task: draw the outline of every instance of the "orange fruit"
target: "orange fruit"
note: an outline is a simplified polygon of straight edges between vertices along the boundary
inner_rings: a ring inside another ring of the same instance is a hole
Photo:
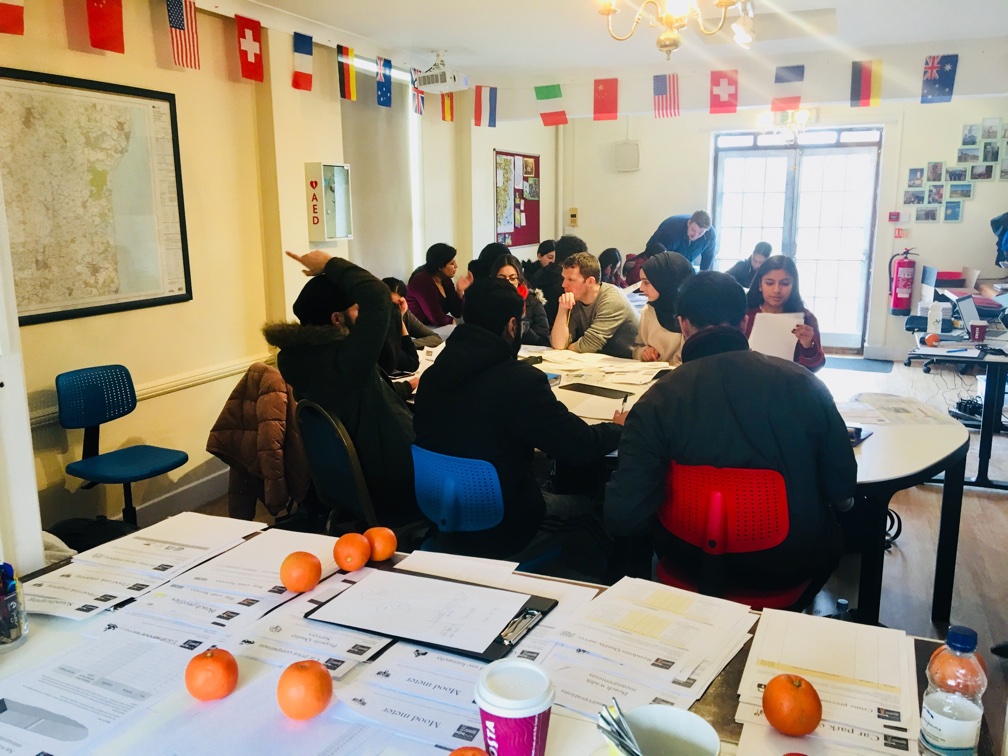
[[[231,652],[218,648],[212,648],[192,658],[186,667],[185,676],[185,684],[188,691],[194,698],[203,701],[209,701],[221,699],[233,692],[237,685],[239,673],[237,662]]]
[[[464,746],[457,748],[450,752],[449,756],[489,756],[488,752],[481,748],[473,746]]]
[[[285,588],[294,592],[304,592],[312,590],[318,583],[321,577],[322,570],[321,563],[317,556],[309,552],[299,551],[290,554],[283,560],[280,570],[280,579]]]
[[[776,676],[769,681],[763,691],[762,704],[765,717],[768,723],[781,733],[792,736],[801,736],[811,733],[816,729],[822,718],[822,705],[818,693],[809,681],[797,675],[783,674]]]
[[[937,347],[940,342],[940,337],[937,333],[932,333],[926,335],[924,339],[925,345],[932,347]]]
[[[371,555],[371,547],[367,538],[363,535],[356,533],[348,533],[339,537],[334,547],[333,554],[337,566],[346,572],[355,571],[366,565]]]
[[[370,558],[374,561],[383,561],[388,559],[395,553],[397,546],[397,539],[395,534],[390,528],[378,526],[370,528],[364,532],[364,536],[367,540],[370,546]]]
[[[323,664],[314,660],[302,660],[289,665],[280,676],[277,688],[277,699],[280,709],[287,717],[297,720],[305,720],[313,718],[325,710],[331,701],[333,692],[332,679],[329,672]]]

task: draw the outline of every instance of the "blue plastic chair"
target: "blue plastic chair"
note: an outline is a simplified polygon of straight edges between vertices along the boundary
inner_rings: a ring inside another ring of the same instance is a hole
[[[131,483],[148,479],[180,467],[188,461],[188,455],[183,451],[147,445],[136,445],[101,454],[99,450],[99,428],[101,424],[129,414],[135,409],[137,402],[134,386],[128,369],[121,365],[108,365],[81,369],[60,374],[55,378],[60,426],[66,429],[84,428],[83,458],[66,466],[66,473],[88,481],[84,488],[90,488],[99,483],[123,484],[124,494],[123,522],[137,526],[136,510],[133,504]]]

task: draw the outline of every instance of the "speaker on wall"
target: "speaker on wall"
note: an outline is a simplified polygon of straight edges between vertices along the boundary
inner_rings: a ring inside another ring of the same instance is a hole
[[[627,140],[615,143],[614,148],[614,162],[615,170],[623,172],[640,170],[640,149],[638,141],[633,141]]]

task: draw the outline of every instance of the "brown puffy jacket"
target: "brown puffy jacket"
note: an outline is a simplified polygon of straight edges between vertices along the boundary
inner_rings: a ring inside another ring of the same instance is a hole
[[[207,451],[231,466],[228,493],[229,516],[245,519],[253,519],[257,498],[275,516],[285,508],[291,499],[302,502],[310,483],[310,473],[301,439],[295,423],[295,402],[292,391],[276,368],[259,362],[252,364],[228,398],[208,437]]]

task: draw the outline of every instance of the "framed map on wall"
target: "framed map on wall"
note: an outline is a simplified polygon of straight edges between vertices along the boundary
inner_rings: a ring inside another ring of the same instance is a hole
[[[540,241],[540,156],[494,150],[495,186],[495,240],[511,248],[528,245],[537,245]]]
[[[4,185],[19,325],[27,325],[192,300],[174,94],[12,69],[0,68],[0,173]]]

